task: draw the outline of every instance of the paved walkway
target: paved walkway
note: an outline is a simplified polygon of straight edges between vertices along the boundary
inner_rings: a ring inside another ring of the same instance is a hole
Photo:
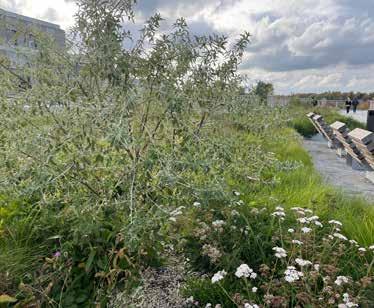
[[[304,140],[304,146],[309,152],[313,158],[314,164],[317,169],[326,181],[341,189],[351,195],[356,196],[362,196],[371,201],[374,201],[374,185],[365,179],[365,171],[357,171],[346,165],[345,160],[337,156],[335,150],[329,149],[326,140],[319,134],[312,138]]]
[[[355,112],[354,114],[351,110],[349,114],[346,113],[346,110],[340,110],[340,112],[341,114],[352,118],[358,121],[366,124],[367,120],[367,110],[357,110],[356,114]]]

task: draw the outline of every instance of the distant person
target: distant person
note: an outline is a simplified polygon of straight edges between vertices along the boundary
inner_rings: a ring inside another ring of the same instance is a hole
[[[314,98],[312,102],[313,106],[313,107],[317,107],[318,103],[318,100]]]
[[[345,103],[346,110],[347,114],[349,114],[351,106],[352,106],[352,101],[350,97],[348,97]]]
[[[359,105],[359,99],[358,101],[357,97],[355,97],[352,102],[353,111],[355,114],[357,110],[357,106]]]

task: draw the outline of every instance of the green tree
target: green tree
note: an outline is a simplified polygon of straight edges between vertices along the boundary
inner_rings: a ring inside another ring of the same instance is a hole
[[[260,98],[262,102],[266,102],[268,96],[273,94],[274,92],[274,88],[273,84],[264,82],[263,81],[259,81],[255,87],[254,89],[254,93]]]

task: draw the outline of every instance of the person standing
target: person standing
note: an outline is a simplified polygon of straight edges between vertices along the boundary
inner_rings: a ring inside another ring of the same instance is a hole
[[[359,101],[357,97],[355,97],[352,102],[353,112],[356,113],[357,109],[358,104],[359,106]]]
[[[350,97],[348,97],[345,103],[345,104],[347,115],[350,111],[350,109],[352,105],[352,102]]]

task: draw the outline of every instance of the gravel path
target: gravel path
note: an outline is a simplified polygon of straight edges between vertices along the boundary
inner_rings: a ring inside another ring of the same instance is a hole
[[[341,189],[351,195],[356,196],[362,196],[371,201],[374,201],[374,185],[365,179],[365,171],[357,171],[346,165],[345,159],[339,158],[336,154],[335,150],[329,149],[326,142],[321,135],[317,135],[312,138],[304,140],[304,147],[308,150],[312,157],[316,168],[326,181]]]
[[[349,114],[346,113],[346,110],[340,110],[340,112],[341,114],[352,118],[358,121],[366,124],[367,120],[367,110],[357,110],[356,114],[355,112],[354,114],[351,110]]]

